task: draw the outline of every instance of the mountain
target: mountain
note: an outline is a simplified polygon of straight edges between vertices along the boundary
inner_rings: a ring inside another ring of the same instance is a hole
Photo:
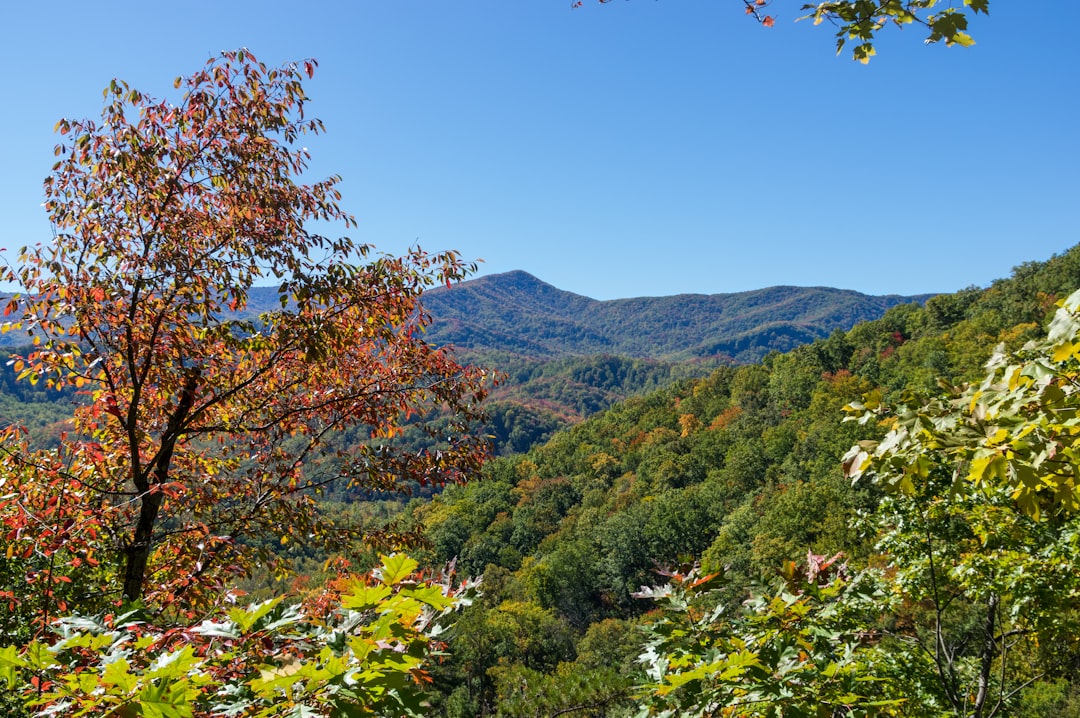
[[[476,352],[497,351],[544,358],[606,354],[653,359],[724,359],[741,363],[755,362],[773,350],[784,351],[880,316],[891,307],[912,302],[923,303],[930,296],[873,296],[835,288],[778,286],[754,291],[712,295],[688,294],[665,297],[643,297],[602,301],[560,290],[521,270],[477,278],[448,288],[432,289],[424,295],[424,305],[434,318],[427,335],[430,341]]]
[[[434,318],[426,336],[431,343],[456,346],[463,360],[497,369],[507,377],[491,396],[489,430],[500,453],[520,452],[551,437],[554,432],[629,397],[683,380],[704,376],[718,365],[756,362],[772,351],[786,351],[883,315],[892,306],[914,302],[923,304],[928,296],[871,296],[848,290],[780,286],[749,292],[708,295],[692,294],[599,301],[556,288],[521,270],[482,277],[424,293],[423,304]],[[54,395],[30,394],[23,384],[15,385],[9,369],[0,384],[0,420],[25,422],[42,430],[66,417],[70,411],[70,397],[59,403]],[[277,287],[253,287],[247,306],[238,316],[250,318],[281,308]],[[23,332],[0,335],[0,346],[13,347],[28,340]]]
[[[428,341],[483,354],[495,353],[546,359],[602,354],[666,360],[715,359],[745,363],[754,363],[773,350],[784,351],[880,316],[892,306],[914,302],[921,304],[932,295],[905,296],[895,295],[874,296],[835,288],[778,286],[747,292],[708,295],[690,294],[662,297],[643,297],[602,301],[561,290],[521,270],[481,277],[449,287],[434,288],[424,294],[423,303],[434,319],[428,331]],[[239,316],[250,317],[281,308],[277,287],[255,287],[249,292],[248,305]],[[27,341],[25,334],[17,331],[0,336],[0,345],[14,346]]]

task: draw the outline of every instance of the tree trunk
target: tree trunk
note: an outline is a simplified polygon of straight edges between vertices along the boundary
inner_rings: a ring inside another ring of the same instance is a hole
[[[194,405],[197,388],[201,373],[197,368],[187,371],[176,409],[170,417],[166,428],[162,435],[161,444],[152,473],[153,483],[136,477],[135,482],[136,488],[140,493],[140,511],[131,542],[124,549],[125,562],[123,595],[128,601],[135,601],[142,596],[148,562],[152,549],[153,533],[157,518],[165,496],[158,488],[167,483],[172,459],[176,444],[182,433],[184,425]]]
[[[995,640],[995,624],[997,611],[1000,599],[996,593],[991,593],[987,602],[986,613],[984,625],[984,639],[981,657],[977,691],[974,703],[973,718],[982,718],[984,708],[989,692],[989,682],[995,656],[997,652],[997,644]]]
[[[149,557],[151,550],[153,531],[158,513],[164,497],[162,493],[147,493],[142,498],[139,516],[131,543],[125,549],[125,565],[123,594],[126,600],[133,601],[141,597]]]

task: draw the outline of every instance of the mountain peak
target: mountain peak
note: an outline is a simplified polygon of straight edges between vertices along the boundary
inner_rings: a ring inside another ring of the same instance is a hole
[[[480,286],[494,288],[503,291],[556,294],[578,297],[582,296],[558,288],[523,270],[512,270],[505,272],[485,275],[468,280],[456,286],[460,288],[464,288]]]

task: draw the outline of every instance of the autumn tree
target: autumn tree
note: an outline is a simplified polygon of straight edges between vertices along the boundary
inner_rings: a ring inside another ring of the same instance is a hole
[[[478,466],[484,447],[466,428],[481,415],[484,373],[461,365],[422,338],[428,319],[419,301],[425,287],[459,280],[474,268],[455,253],[429,254],[415,248],[403,257],[375,255],[369,246],[317,234],[314,227],[357,224],[339,205],[338,176],[304,185],[300,179],[310,158],[300,139],[323,131],[321,121],[307,117],[304,85],[316,62],[270,68],[244,49],[209,60],[201,71],[175,82],[181,97],[157,100],[115,79],[106,90],[101,121],[61,119],[57,162],[45,183],[46,209],[54,228],[53,240],[24,249],[2,278],[24,288],[7,306],[8,330],[25,332],[35,349],[13,360],[21,378],[59,389],[73,385],[85,396],[63,448],[46,458],[15,449],[16,429],[5,429],[4,459],[9,469],[48,487],[40,505],[6,502],[5,515],[17,555],[35,556],[41,525],[80,526],[79,516],[94,516],[101,550],[115,568],[108,591],[161,604],[199,605],[198,597],[268,557],[273,543],[315,540],[331,546],[349,534],[318,516],[314,493],[338,480],[386,491],[466,479]],[[431,433],[431,450],[405,452],[391,442],[407,422]],[[360,430],[371,439],[344,448],[336,438],[346,429]],[[271,306],[253,304],[253,287],[271,282]],[[436,410],[453,420],[432,421]]]

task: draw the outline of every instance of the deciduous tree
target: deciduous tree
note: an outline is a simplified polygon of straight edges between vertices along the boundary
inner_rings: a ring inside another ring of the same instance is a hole
[[[645,665],[646,681],[639,689],[644,715],[674,716],[831,716],[842,715],[875,716],[901,715],[906,700],[888,678],[870,678],[875,652],[867,635],[859,633],[860,625],[876,601],[874,584],[861,577],[852,577],[837,555],[831,558],[809,554],[805,571],[790,563],[785,566],[783,584],[777,592],[769,588],[756,591],[737,611],[730,611],[730,593],[743,588],[732,584],[721,574],[702,576],[696,569],[669,571],[670,584],[640,591],[636,597],[656,600],[664,613],[646,626],[647,642],[639,660]]]
[[[1054,669],[1053,662],[1031,665],[1041,646],[1053,646],[1058,657],[1075,655],[1076,608],[1080,594],[1077,510],[1080,506],[1080,381],[1080,291],[1061,303],[1045,339],[1031,342],[1015,354],[1000,346],[990,361],[983,381],[964,387],[946,386],[943,396],[926,398],[911,394],[892,407],[875,391],[847,409],[855,420],[886,423],[890,430],[881,441],[865,441],[853,447],[845,461],[852,478],[872,477],[895,494],[879,508],[876,520],[881,530],[880,550],[889,554],[893,569],[885,575],[896,617],[897,655],[908,655],[909,681],[920,681],[943,707],[956,715],[980,718],[1007,714],[1016,704],[1022,690]]]
[[[10,466],[48,465],[51,471],[37,475],[53,492],[43,505],[58,516],[56,502],[75,502],[64,509],[98,517],[115,571],[112,589],[128,598],[196,606],[200,592],[217,591],[232,574],[247,572],[275,541],[336,541],[344,533],[319,517],[312,495],[330,482],[347,481],[384,490],[407,490],[411,485],[463,480],[476,470],[484,452],[481,441],[465,430],[481,413],[484,373],[460,365],[443,350],[423,341],[427,317],[419,300],[425,287],[457,281],[474,268],[453,252],[430,255],[416,248],[403,257],[374,255],[368,246],[319,234],[316,227],[357,224],[339,205],[338,177],[302,184],[309,154],[300,139],[323,130],[320,120],[309,118],[302,81],[314,73],[315,61],[270,68],[244,49],[210,60],[200,72],[175,80],[181,96],[158,100],[115,80],[106,89],[101,122],[60,120],[58,160],[45,184],[46,208],[55,229],[52,241],[26,248],[3,278],[25,288],[6,308],[9,330],[25,331],[36,347],[13,361],[22,378],[58,389],[74,384],[86,397],[61,453],[34,459],[4,444]],[[52,518],[40,509],[7,501],[8,523],[24,522],[19,538],[31,541]],[[404,452],[391,443],[407,422],[432,433],[432,450]],[[345,449],[334,443],[336,433],[361,427],[372,439]],[[271,281],[276,289],[273,306],[253,306],[251,288]],[[427,423],[434,409],[447,411],[452,422]]]

